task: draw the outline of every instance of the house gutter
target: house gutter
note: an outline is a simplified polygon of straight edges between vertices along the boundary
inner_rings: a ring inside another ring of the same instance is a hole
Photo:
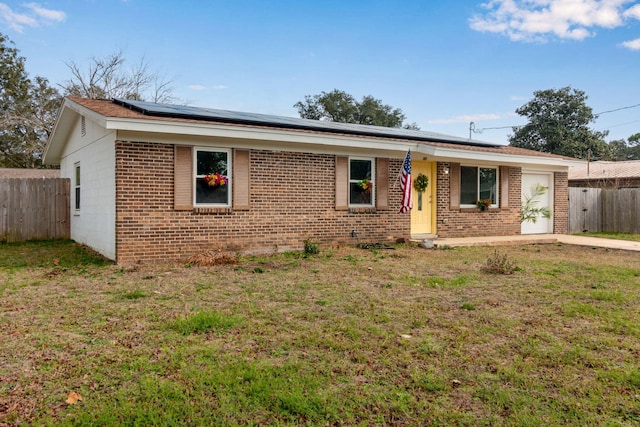
[[[489,152],[476,150],[462,144],[460,148],[431,146],[428,142],[447,142],[451,145],[451,141],[420,140],[410,141],[396,137],[392,138],[368,137],[361,135],[340,135],[336,133],[321,133],[317,131],[302,131],[298,129],[266,128],[253,125],[238,125],[232,128],[224,124],[208,123],[179,122],[160,120],[145,120],[109,117],[106,122],[106,128],[118,131],[118,138],[127,139],[143,142],[161,142],[179,145],[184,144],[194,144],[179,135],[188,136],[192,138],[211,137],[236,140],[242,145],[253,144],[265,149],[284,149],[294,151],[310,151],[327,153],[335,150],[361,152],[365,150],[370,152],[393,153],[392,157],[403,158],[409,148],[415,154],[420,153],[435,160],[456,162],[475,161],[491,163],[499,162],[515,166],[523,164],[565,167],[572,165],[583,165],[583,161],[573,161],[567,158],[538,156],[526,156],[514,154],[503,154],[498,152],[501,146],[492,146],[493,150]],[[306,147],[296,149],[295,145]]]
[[[484,162],[494,164],[498,162],[501,164],[514,166],[527,165],[539,165],[565,167],[572,166],[581,166],[585,164],[583,160],[556,157],[536,156],[528,156],[513,154],[504,154],[497,152],[472,151],[468,150],[431,146],[421,144],[417,150],[421,153],[434,157],[441,161],[463,162],[473,159],[474,162]]]

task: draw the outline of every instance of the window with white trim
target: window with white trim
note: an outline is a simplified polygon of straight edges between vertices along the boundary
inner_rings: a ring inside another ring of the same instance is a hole
[[[349,158],[349,205],[355,207],[371,207],[374,203],[374,190],[375,182],[374,159],[370,158]]]
[[[74,166],[74,196],[75,210],[80,212],[81,190],[81,186],[80,188],[81,183],[80,179],[81,175],[80,163],[76,163]]]
[[[194,158],[194,206],[200,206],[223,207],[230,207],[231,203],[231,150],[226,149],[208,148],[196,148]]]
[[[460,166],[460,203],[462,206],[467,205],[471,205],[475,206],[477,200],[491,200],[491,206],[496,206],[498,203],[498,169],[493,167]]]

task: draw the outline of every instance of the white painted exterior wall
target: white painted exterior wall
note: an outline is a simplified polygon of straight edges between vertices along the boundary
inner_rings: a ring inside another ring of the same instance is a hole
[[[70,237],[77,242],[86,244],[108,258],[115,259],[116,255],[115,232],[115,147],[116,131],[109,131],[91,120],[87,117],[85,121],[86,134],[82,136],[81,119],[76,120],[60,160],[61,176],[71,180],[70,215]],[[81,203],[80,210],[75,210],[75,166],[78,162],[80,166],[80,199]]]

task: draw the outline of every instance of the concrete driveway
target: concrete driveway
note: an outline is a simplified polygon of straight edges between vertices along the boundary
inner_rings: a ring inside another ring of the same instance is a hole
[[[574,235],[552,234],[537,234],[533,235],[500,236],[484,237],[452,238],[437,238],[433,240],[435,245],[440,247],[447,246],[451,247],[462,246],[491,246],[508,245],[531,244],[541,244],[560,243],[593,247],[597,247],[635,251],[640,251],[640,242],[636,241],[617,240],[602,238]]]

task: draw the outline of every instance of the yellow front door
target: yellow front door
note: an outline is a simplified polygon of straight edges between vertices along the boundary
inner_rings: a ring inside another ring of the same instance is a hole
[[[435,233],[435,199],[436,195],[435,190],[435,179],[434,175],[435,169],[435,163],[426,161],[412,161],[412,189],[413,207],[411,211],[411,234],[430,234]],[[420,175],[428,177],[428,186],[424,192],[418,192],[414,184]]]

